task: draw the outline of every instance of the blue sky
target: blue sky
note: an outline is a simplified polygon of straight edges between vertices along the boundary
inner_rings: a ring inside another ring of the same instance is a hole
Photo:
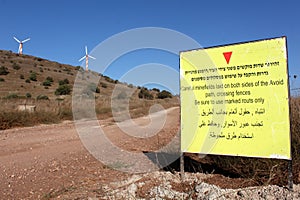
[[[72,1],[64,1],[54,0],[48,1],[28,0],[24,1],[0,0],[0,16],[1,20],[0,37],[0,49],[17,51],[18,45],[13,39],[13,35],[22,40],[31,37],[30,41],[24,45],[23,53],[75,66],[82,65],[78,60],[84,55],[84,46],[87,45],[90,52],[99,44],[113,35],[133,28],[150,27],[163,27],[184,33],[195,40],[204,47],[275,37],[286,35],[288,42],[289,64],[290,74],[300,75],[300,28],[299,24],[300,14],[300,1],[294,0],[285,1],[273,0],[254,0],[248,1],[230,0],[224,1],[214,0],[206,1],[194,0],[188,1],[166,0],[132,0],[124,1],[118,0],[104,1],[100,0]],[[167,64],[178,71],[178,56],[155,50],[145,50],[145,51],[129,54],[114,62],[105,73],[113,78],[117,79],[136,65],[152,62]],[[292,87],[300,87],[300,81],[293,81]],[[91,60],[91,69],[97,71],[97,66],[94,66]]]

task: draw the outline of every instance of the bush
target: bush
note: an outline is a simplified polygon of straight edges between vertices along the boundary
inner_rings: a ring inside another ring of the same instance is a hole
[[[63,80],[61,80],[59,81],[59,85],[62,85],[69,84],[69,80],[67,78]]]
[[[160,92],[160,89],[156,88],[154,88],[151,90],[158,92]]]
[[[45,79],[48,80],[46,81],[53,82],[53,78],[49,76]]]
[[[24,79],[24,75],[22,73],[20,76],[20,79]]]
[[[27,78],[25,82],[27,83],[29,83],[32,82],[28,79]]]
[[[4,82],[5,80],[6,79],[0,78],[0,82]]]
[[[33,96],[29,93],[26,93],[25,97],[26,95],[26,98],[31,98]]]
[[[149,99],[150,100],[154,99],[153,95],[149,92],[147,88],[141,88],[141,89],[138,95],[139,98]]]
[[[52,82],[48,80],[46,80],[42,83],[43,85],[44,86],[51,86]]]
[[[106,88],[107,88],[107,84],[106,83],[100,82],[101,87]]]
[[[107,76],[103,76],[106,81],[111,83],[115,83],[115,80],[114,80]]]
[[[171,93],[165,90],[162,91],[157,94],[157,98],[161,99],[168,98],[172,98],[173,97]]]
[[[49,100],[49,97],[45,95],[39,95],[35,98],[38,100]]]
[[[9,94],[4,98],[9,99],[15,99],[20,97],[16,94],[14,93],[13,93],[11,94]]]
[[[19,70],[21,68],[18,64],[14,63],[13,63],[12,67],[14,68],[12,69]]]
[[[7,68],[3,66],[1,66],[0,69],[0,75],[7,75],[9,72]]]
[[[62,85],[58,85],[60,86],[56,89],[55,94],[56,95],[69,95],[71,92],[71,86],[66,84]]]
[[[133,84],[129,84],[128,86],[129,88],[133,88],[134,87]]]
[[[31,72],[30,76],[29,77],[30,80],[33,81],[37,81],[37,74],[35,72]]]
[[[77,66],[76,65],[75,70],[79,71],[83,71],[83,68],[81,66]]]

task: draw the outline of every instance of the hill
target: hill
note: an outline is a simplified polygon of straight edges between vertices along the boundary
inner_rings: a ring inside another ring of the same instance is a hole
[[[98,118],[102,119],[107,118],[112,116],[112,109],[111,102],[113,93],[116,93],[118,101],[122,102],[122,106],[117,108],[118,112],[126,111],[126,105],[123,105],[127,102],[130,112],[131,117],[137,117],[148,114],[150,107],[155,104],[159,104],[166,108],[179,105],[178,97],[173,97],[169,92],[156,89],[151,90],[143,87],[135,86],[131,84],[123,83],[93,71],[86,72],[82,67],[63,64],[28,55],[22,55],[16,54],[10,51],[0,50],[0,98],[2,106],[0,110],[2,113],[0,117],[1,122],[0,129],[4,129],[16,126],[21,126],[32,125],[38,123],[52,123],[52,118],[56,122],[65,119],[73,119],[72,108],[72,94],[74,90],[73,85],[78,74],[81,75],[77,82],[85,87],[81,92],[81,96],[90,99],[95,99],[96,105],[95,111]],[[35,114],[30,114],[35,116],[30,123],[29,117],[24,117],[23,121],[17,122],[24,113],[17,110],[22,105],[35,106]],[[42,114],[46,119],[41,120],[35,115]],[[14,115],[19,115],[18,119],[13,118]],[[97,84],[92,80],[99,80]],[[125,92],[129,88],[131,92]],[[13,119],[9,118],[11,113]]]

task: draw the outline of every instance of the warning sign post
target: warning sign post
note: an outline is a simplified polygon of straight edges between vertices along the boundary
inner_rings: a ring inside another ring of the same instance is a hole
[[[182,152],[257,157],[268,158],[291,159],[289,104],[288,75],[286,41],[285,37],[271,39],[193,50],[180,53],[180,87],[181,109],[181,148]]]

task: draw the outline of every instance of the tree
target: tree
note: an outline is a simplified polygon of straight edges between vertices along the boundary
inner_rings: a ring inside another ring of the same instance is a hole
[[[156,88],[154,88],[151,90],[158,92],[160,92],[160,89]]]
[[[172,98],[173,96],[171,93],[165,90],[162,91],[157,94],[157,98],[161,99],[168,98]]]

